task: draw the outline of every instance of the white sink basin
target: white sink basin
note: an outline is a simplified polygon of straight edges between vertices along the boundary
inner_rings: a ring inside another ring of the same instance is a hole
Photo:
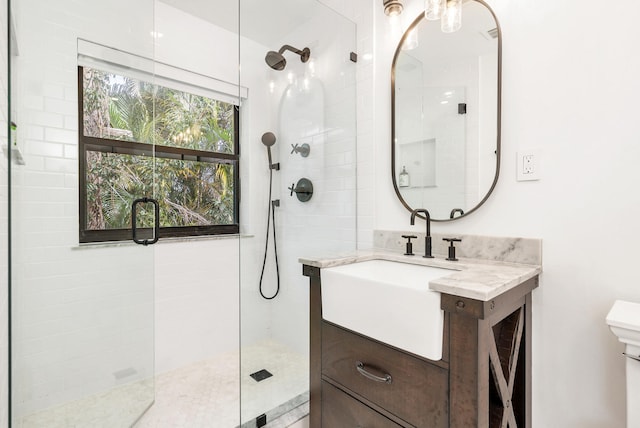
[[[396,347],[432,360],[442,359],[443,323],[444,314],[440,307],[440,293],[429,289],[429,281],[441,277],[451,274],[453,270],[381,260],[373,260],[363,262],[322,269],[321,274],[323,319]]]

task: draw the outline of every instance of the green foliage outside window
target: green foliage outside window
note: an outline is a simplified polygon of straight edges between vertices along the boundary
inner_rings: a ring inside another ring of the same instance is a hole
[[[156,198],[160,204],[160,227],[182,227],[235,224],[236,214],[234,169],[237,165],[235,133],[236,107],[231,104],[90,68],[83,68],[83,135],[95,139],[84,143],[86,202],[86,230],[131,229],[131,205],[133,200],[144,196]],[[142,209],[139,215],[138,227],[150,227],[153,222],[153,212]],[[131,142],[132,145],[111,143],[118,149],[107,150],[110,141]],[[151,148],[142,145],[156,144],[155,156],[151,156]],[[164,152],[160,146],[176,148]],[[97,143],[102,149],[92,149]]]

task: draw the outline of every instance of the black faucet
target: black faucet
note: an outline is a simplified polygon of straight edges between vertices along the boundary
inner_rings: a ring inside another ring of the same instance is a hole
[[[411,214],[410,224],[415,226],[415,218],[418,213],[422,213],[425,215],[426,225],[425,248],[425,253],[424,258],[433,258],[432,253],[432,240],[430,232],[430,216],[429,212],[425,209],[414,209]]]

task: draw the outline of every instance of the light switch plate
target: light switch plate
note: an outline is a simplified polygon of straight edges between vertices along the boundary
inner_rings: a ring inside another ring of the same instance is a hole
[[[531,149],[529,150],[522,150],[517,153],[517,181],[529,181],[540,180],[541,176],[541,151],[537,149]]]

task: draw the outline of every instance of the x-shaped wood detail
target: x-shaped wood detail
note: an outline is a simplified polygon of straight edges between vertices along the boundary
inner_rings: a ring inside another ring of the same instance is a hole
[[[512,404],[512,399],[514,387],[521,341],[522,339],[524,319],[524,309],[522,306],[519,310],[518,319],[515,333],[513,337],[508,367],[508,381],[506,378],[501,363],[498,351],[496,338],[492,328],[489,343],[490,365],[494,381],[501,399],[503,407],[503,414],[501,428],[517,428],[517,424]]]

